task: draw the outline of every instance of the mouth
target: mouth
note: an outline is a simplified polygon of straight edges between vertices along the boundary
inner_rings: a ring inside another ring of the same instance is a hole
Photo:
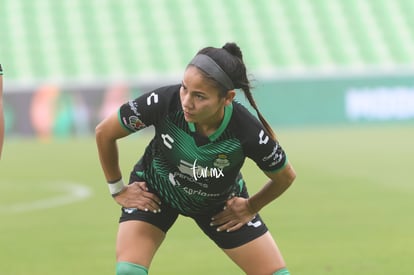
[[[193,115],[195,114],[192,114],[186,111],[184,111],[184,115],[186,119],[190,119],[195,116]]]

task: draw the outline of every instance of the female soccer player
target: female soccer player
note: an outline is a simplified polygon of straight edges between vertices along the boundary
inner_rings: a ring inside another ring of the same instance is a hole
[[[118,112],[103,120],[96,128],[96,140],[102,168],[114,200],[123,207],[117,239],[117,274],[147,274],[154,255],[161,244],[167,232],[180,214],[191,217],[206,234],[247,274],[289,274],[279,249],[258,213],[266,205],[281,195],[293,182],[295,173],[269,125],[259,112],[252,96],[240,48],[234,43],[228,43],[221,48],[208,47],[199,51],[186,68],[181,84],[159,88],[122,105]],[[128,185],[124,185],[118,159],[117,140],[150,125],[155,126],[155,135],[131,173]],[[249,198],[245,183],[240,173],[245,157],[251,158],[270,179],[260,191]],[[259,120],[234,99],[236,89],[241,89],[257,112]]]
[[[0,160],[1,158],[3,145],[4,139],[4,120],[3,103],[3,84],[2,79],[3,73],[2,68],[0,63]]]

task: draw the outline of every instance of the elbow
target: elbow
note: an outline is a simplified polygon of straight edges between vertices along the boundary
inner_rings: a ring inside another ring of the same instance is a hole
[[[290,166],[291,170],[290,168],[290,179],[292,183],[293,183],[293,182],[296,178],[296,171],[292,168],[294,167]]]
[[[289,185],[292,185],[296,178],[296,173],[297,172],[293,171],[290,176],[289,179]]]
[[[99,124],[95,127],[95,139],[98,141],[102,136],[104,131],[103,131],[101,123]]]
[[[110,120],[105,120],[101,122],[95,127],[95,139],[98,144],[101,143],[114,142],[118,139],[126,136],[131,133],[128,132],[124,129],[119,126],[118,122],[114,122]]]
[[[109,139],[108,133],[109,134],[108,130],[105,129],[105,127],[104,123],[100,122],[95,128],[95,139],[97,144],[99,144]]]
[[[297,176],[295,171],[291,165],[290,165],[286,168],[288,168],[286,175],[286,182],[289,186],[292,185],[296,178],[296,176]]]

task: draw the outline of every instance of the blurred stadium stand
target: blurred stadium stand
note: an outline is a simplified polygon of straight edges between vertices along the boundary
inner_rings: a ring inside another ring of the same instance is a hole
[[[414,51],[414,1],[408,0],[108,0],[3,0],[0,6],[0,61],[4,70],[6,132],[28,135],[67,135],[73,132],[88,132],[85,127],[91,130],[102,117],[130,96],[171,81],[179,80],[186,65],[198,50],[206,46],[220,47],[227,42],[237,42],[243,51],[246,65],[255,78],[271,81],[264,86],[265,92],[256,94],[263,108],[279,112],[271,114],[271,123],[284,124],[323,122],[334,123],[367,119],[414,119],[414,90],[413,75]],[[49,108],[49,124],[44,126],[43,114],[35,111]],[[375,79],[337,79],[350,76],[375,75]],[[329,81],[305,81],[309,76],[319,78],[330,77]],[[270,96],[286,103],[275,108]],[[405,77],[388,79],[381,76],[390,74]],[[386,107],[394,99],[392,110]],[[35,102],[47,103],[45,108]],[[287,119],[286,113],[296,113]],[[408,110],[400,114],[398,110]]]
[[[3,65],[8,81],[57,80],[87,81],[111,78],[148,78],[181,73],[184,67],[197,50],[207,45],[220,46],[229,41],[237,41],[245,54],[246,62],[250,70],[258,74],[293,73],[315,71],[351,71],[403,69],[410,69],[414,61],[414,1],[408,0],[287,0],[197,0],[88,0],[14,0],[2,2],[0,22],[3,29],[0,33],[0,61]]]

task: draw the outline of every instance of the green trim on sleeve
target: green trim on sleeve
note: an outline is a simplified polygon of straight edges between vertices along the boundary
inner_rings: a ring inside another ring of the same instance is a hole
[[[120,111],[121,110],[119,107],[118,112],[118,120],[121,126],[129,132],[132,133],[134,133],[134,131],[133,131],[124,125],[122,121]]]
[[[145,174],[144,171],[136,171],[136,173],[135,171],[136,175],[142,178],[144,178]]]
[[[244,183],[244,181],[242,177],[238,182],[239,188],[239,192],[241,193],[243,189]]]
[[[270,173],[274,173],[278,172],[286,167],[288,163],[288,158],[286,157],[284,164],[280,167],[274,170],[270,170],[266,171],[268,170],[262,170],[265,172]]]

